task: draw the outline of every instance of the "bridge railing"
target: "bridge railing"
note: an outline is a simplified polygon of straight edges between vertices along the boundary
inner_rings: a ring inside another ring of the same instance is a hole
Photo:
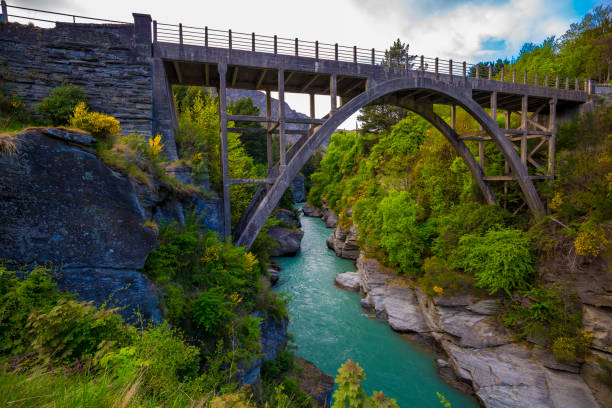
[[[94,23],[117,24],[130,24],[132,23],[122,21],[103,19],[63,13],[49,11],[25,7],[9,5],[2,0],[2,20],[7,21],[9,20],[24,24],[33,23],[38,26],[45,28],[53,27],[57,22],[70,23]]]
[[[414,55],[403,57],[398,61],[394,61],[386,51],[312,41],[283,37],[214,29],[207,27],[196,27],[179,24],[169,24],[152,21],[153,42],[159,42],[192,45],[285,55],[299,56],[317,59],[375,65],[391,65],[395,67],[457,77],[476,78],[530,85],[591,92],[592,85],[590,80],[574,78],[561,78],[541,75],[531,72],[521,72],[485,65]],[[71,23],[94,23],[131,24],[126,22],[82,16],[11,5],[2,0],[2,19],[25,23],[33,23],[42,27],[52,27],[56,22]]]

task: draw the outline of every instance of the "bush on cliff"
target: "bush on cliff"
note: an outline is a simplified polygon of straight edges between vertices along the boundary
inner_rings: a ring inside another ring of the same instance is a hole
[[[55,126],[64,125],[68,124],[78,103],[80,102],[85,103],[86,99],[86,94],[81,88],[74,85],[63,85],[53,89],[47,98],[43,99],[41,103],[35,106],[36,111],[40,113],[47,122]]]
[[[460,238],[458,252],[460,266],[467,271],[473,272],[477,282],[477,286],[488,288],[490,295],[502,290],[510,296],[512,291],[526,289],[533,280],[536,274],[534,266],[534,256],[532,252],[530,238],[520,230],[512,229],[501,229],[499,230],[491,230],[482,236],[467,234]]]
[[[113,117],[97,112],[89,112],[85,102],[78,102],[69,121],[70,126],[84,130],[88,132],[95,137],[104,140],[111,140],[112,144],[112,137],[119,133],[121,129],[119,125],[119,121]]]

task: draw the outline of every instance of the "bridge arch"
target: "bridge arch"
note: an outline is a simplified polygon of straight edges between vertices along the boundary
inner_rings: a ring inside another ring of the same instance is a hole
[[[388,80],[375,84],[343,105],[307,139],[287,164],[274,183],[267,191],[250,216],[236,240],[237,246],[245,246],[249,248],[283,194],[308,160],[331,134],[347,119],[361,108],[385,97],[407,90],[429,90],[452,99],[475,119],[489,135],[503,154],[516,178],[533,215],[537,217],[544,213],[544,207],[534,186],[528,175],[527,168],[521,161],[512,144],[498,127],[496,121],[491,118],[482,107],[471,98],[471,89],[460,84],[450,84],[417,75]],[[488,203],[495,203],[495,197],[490,187],[486,181],[482,170],[467,147],[458,137],[457,133],[440,117],[433,112],[433,104],[416,101],[408,97],[394,101],[398,105],[406,108],[418,114],[428,121],[442,133],[465,161],[484,195]]]

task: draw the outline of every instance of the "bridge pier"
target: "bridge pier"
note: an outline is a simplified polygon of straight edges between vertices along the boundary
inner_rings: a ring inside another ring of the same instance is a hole
[[[224,209],[223,214],[224,236],[227,241],[231,236],[231,220],[230,197],[229,171],[228,154],[227,129],[226,87],[226,81],[227,65],[224,63],[218,63],[219,84],[217,91],[219,96],[218,100],[220,137],[220,157],[222,174],[223,204]]]

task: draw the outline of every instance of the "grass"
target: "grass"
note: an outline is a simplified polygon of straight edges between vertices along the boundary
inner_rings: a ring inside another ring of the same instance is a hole
[[[6,133],[0,133],[0,155],[6,155],[10,156],[17,153],[18,149],[18,137],[16,134]]]

